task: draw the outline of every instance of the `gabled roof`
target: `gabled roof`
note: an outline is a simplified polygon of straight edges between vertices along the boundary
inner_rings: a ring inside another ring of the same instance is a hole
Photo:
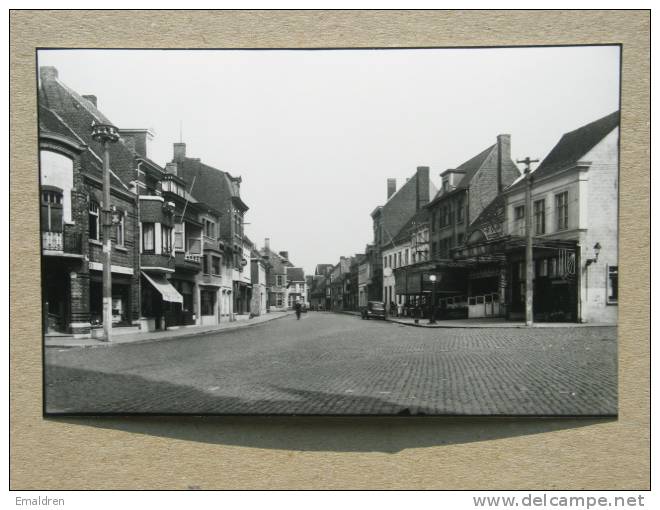
[[[475,156],[461,164],[454,170],[457,174],[462,176],[459,182],[455,184],[451,190],[446,191],[441,187],[435,196],[427,206],[435,203],[440,199],[457,190],[463,190],[468,188],[473,178],[482,166],[493,150],[497,149],[497,144],[495,144],[490,146]]]
[[[500,194],[494,198],[471,224],[468,229],[465,240],[468,241],[471,234],[477,230],[482,232],[487,240],[499,238],[503,235],[503,225],[505,217],[504,213],[505,205],[505,200],[504,195]]]
[[[83,146],[88,149],[86,142],[73,130],[63,120],[58,114],[45,107],[40,105],[39,110],[39,129],[41,135],[48,134],[52,134],[57,135],[66,139],[73,143]],[[83,171],[94,170],[89,173],[98,178],[102,178],[102,168],[101,164],[91,160],[87,166]],[[126,192],[128,188],[116,175],[111,169],[110,176],[111,186]]]
[[[394,237],[392,241],[394,245],[398,245],[410,240],[411,235],[416,226],[428,222],[430,214],[428,209],[422,208],[412,217],[406,223]],[[385,249],[387,249],[386,245]]]
[[[248,211],[248,206],[243,202],[240,196],[240,186],[241,178],[232,176],[226,172],[203,163],[197,158],[192,158],[186,157],[176,163],[180,166],[181,172],[188,185],[192,187],[194,180],[194,187],[191,192],[202,201],[220,209],[220,205],[219,200],[222,200],[224,194],[223,190],[227,190],[227,196],[231,198],[232,202],[244,211]]]
[[[299,267],[287,267],[286,272],[288,281],[293,282],[305,282],[305,277],[303,268]]]
[[[535,178],[542,177],[567,168],[575,164],[611,132],[619,126],[620,118],[620,112],[616,111],[608,115],[563,135],[559,141],[533,173]]]

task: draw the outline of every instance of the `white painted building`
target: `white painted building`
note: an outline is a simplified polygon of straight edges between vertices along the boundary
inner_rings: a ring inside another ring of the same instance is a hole
[[[552,299],[556,300],[555,306],[562,306],[561,299],[575,299],[576,317],[580,322],[617,323],[618,283],[618,175],[619,111],[564,135],[536,170],[532,172],[532,221],[535,244],[543,245],[544,240],[576,242],[575,251],[557,249],[549,256],[541,258],[535,250],[534,313],[537,314],[537,304]],[[506,201],[504,235],[524,236],[525,209],[525,183],[521,180],[505,192]],[[513,289],[513,305],[524,297],[524,275],[517,279],[514,273]],[[575,290],[561,291],[563,287]]]

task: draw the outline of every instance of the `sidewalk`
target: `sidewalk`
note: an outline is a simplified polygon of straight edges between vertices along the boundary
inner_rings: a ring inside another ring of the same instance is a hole
[[[413,318],[405,317],[396,317],[388,316],[387,321],[394,323],[408,326],[430,328],[528,328],[523,321],[508,321],[502,317],[492,318],[481,318],[453,320],[437,320],[436,324],[429,324],[429,318],[419,319],[417,325]],[[615,327],[617,324],[605,323],[586,323],[564,322],[536,322],[530,327],[539,328],[593,327]],[[349,311],[343,311],[340,313],[359,316],[359,312]]]
[[[51,348],[108,347],[123,344],[132,344],[157,341],[175,338],[186,338],[209,333],[240,329],[282,318],[295,313],[288,311],[286,312],[272,312],[247,320],[223,323],[211,326],[191,326],[163,331],[147,332],[141,332],[114,336],[112,343],[92,338],[74,338],[70,336],[45,336],[45,346]]]

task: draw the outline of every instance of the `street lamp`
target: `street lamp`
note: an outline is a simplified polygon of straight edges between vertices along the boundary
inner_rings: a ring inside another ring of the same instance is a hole
[[[431,310],[431,316],[428,324],[436,324],[435,310],[436,304],[435,305],[436,297],[436,282],[437,278],[435,274],[430,274],[429,278],[432,283],[432,287]]]
[[[112,288],[111,265],[111,254],[112,250],[111,231],[113,224],[113,211],[110,205],[110,174],[109,147],[111,143],[116,143],[119,139],[119,134],[117,128],[109,124],[100,124],[93,122],[91,137],[103,146],[103,252],[103,336],[105,341],[111,341],[112,316]]]
[[[588,258],[586,261],[586,266],[588,266],[598,261],[598,257],[601,249],[601,245],[598,241],[594,246],[593,248],[594,252],[594,257],[592,258]]]

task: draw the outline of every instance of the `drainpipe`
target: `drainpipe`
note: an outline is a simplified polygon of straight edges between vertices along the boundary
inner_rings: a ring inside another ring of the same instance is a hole
[[[138,322],[140,326],[140,330],[142,330],[142,325],[147,323],[147,321],[141,321],[142,317],[141,296],[141,241],[140,237],[141,233],[140,197],[139,173],[142,162],[138,160],[136,168],[136,183],[135,187],[136,191],[136,203],[137,227],[135,230],[135,235],[134,246],[137,250],[138,268],[138,276],[137,280],[138,284]]]

